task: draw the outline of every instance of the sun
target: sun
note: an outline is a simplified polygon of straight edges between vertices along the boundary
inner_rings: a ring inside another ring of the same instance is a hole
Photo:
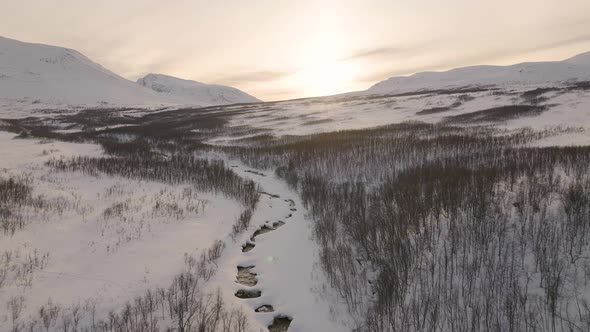
[[[350,64],[343,62],[334,62],[315,66],[302,70],[295,75],[298,84],[302,86],[302,90],[306,96],[323,96],[336,94],[345,92],[349,89],[354,77],[354,67]]]

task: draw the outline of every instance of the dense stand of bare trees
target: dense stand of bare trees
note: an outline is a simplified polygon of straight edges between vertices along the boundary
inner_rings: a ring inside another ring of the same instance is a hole
[[[7,178],[0,178],[0,228],[4,234],[13,234],[18,230],[23,228],[24,222],[22,217],[19,212],[21,207],[32,203],[32,190],[29,179],[20,177],[15,177],[11,176]]]
[[[101,173],[122,176],[135,179],[142,179],[159,181],[171,184],[189,183],[201,191],[218,192],[237,201],[252,209],[257,203],[259,196],[255,182],[243,179],[226,166],[223,161],[217,160],[212,161],[189,156],[182,156],[176,155],[168,157],[149,155],[132,154],[124,157],[101,157],[97,158],[87,157],[77,157],[65,160],[61,159],[52,159],[46,164],[60,171],[80,171],[94,175]]]
[[[230,151],[252,166],[277,169],[277,173],[298,189],[314,221],[314,236],[321,248],[320,263],[331,286],[346,304],[360,331],[546,331],[565,330],[584,331],[590,329],[590,289],[587,284],[590,273],[590,178],[587,172],[590,161],[590,148],[581,147],[553,148],[526,148],[525,143],[556,133],[524,130],[510,133],[483,127],[462,128],[414,123],[408,123],[374,129],[333,133],[270,141],[257,147]]]

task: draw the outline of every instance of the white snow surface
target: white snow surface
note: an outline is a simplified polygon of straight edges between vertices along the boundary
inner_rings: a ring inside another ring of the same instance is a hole
[[[563,62],[568,63],[581,66],[590,66],[590,52],[586,52],[581,54],[580,54],[565,60]]]
[[[270,134],[275,136],[304,135],[343,130],[361,129],[408,121],[418,121],[432,123],[443,121],[448,117],[509,105],[518,105],[527,103],[520,95],[525,89],[511,94],[500,94],[490,91],[465,94],[452,94],[448,95],[428,94],[413,96],[389,96],[372,99],[359,97],[350,99],[338,97],[328,97],[305,100],[281,102],[259,108],[250,113],[240,114],[230,118],[229,124],[236,127],[248,126],[257,130],[252,134],[243,136],[219,137],[210,142],[217,144],[233,144],[228,142],[234,140],[262,134]],[[549,92],[543,95],[550,98],[539,105],[546,105],[547,109],[539,115],[523,117],[493,124],[510,129],[528,127],[538,130],[559,126],[566,128],[590,127],[590,91],[573,91],[564,93]],[[446,107],[450,108],[443,112],[424,115],[418,114],[423,110]],[[468,95],[470,99],[463,99]]]
[[[13,235],[0,237],[0,253],[13,252],[16,256],[15,265],[32,253],[40,255],[50,254],[45,267],[31,270],[31,284],[25,287],[19,286],[19,280],[11,275],[0,291],[1,305],[13,296],[25,296],[26,306],[20,317],[34,317],[38,308],[50,299],[53,303],[67,307],[91,301],[97,304],[97,316],[102,319],[111,310],[116,310],[146,290],[168,285],[174,275],[182,270],[184,252],[196,256],[219,238],[227,244],[219,261],[217,274],[206,286],[211,292],[219,286],[229,307],[242,306],[249,319],[249,331],[263,331],[277,315],[293,318],[289,332],[316,331],[333,332],[349,330],[343,321],[347,318],[339,315],[338,301],[327,297],[322,287],[322,274],[316,265],[318,252],[311,236],[311,228],[298,195],[272,173],[265,177],[246,172],[247,168],[239,163],[230,161],[238,175],[253,179],[267,192],[282,196],[278,199],[263,194],[253,216],[251,226],[234,241],[229,235],[233,223],[241,211],[240,203],[212,194],[195,193],[206,203],[202,212],[187,215],[177,220],[152,215],[150,211],[154,202],[178,201],[180,205],[196,203],[194,199],[188,202],[182,200],[186,186],[166,184],[101,175],[97,177],[75,172],[54,172],[43,164],[49,159],[81,155],[102,156],[101,148],[93,144],[79,144],[31,139],[15,139],[13,134],[0,131],[0,151],[4,152],[0,164],[0,176],[27,174],[33,180],[34,194],[47,198],[76,202],[74,210],[55,215],[50,212],[33,218],[24,228]],[[235,282],[238,265],[255,265],[258,281],[255,287],[241,286]],[[258,227],[281,220],[284,225],[271,232],[256,237],[254,250],[243,254],[240,247],[248,241]],[[103,214],[106,208],[123,202],[130,207],[121,220],[105,218]],[[263,292],[260,298],[245,300],[233,296],[237,289],[257,288]],[[10,327],[8,313],[0,310],[0,331]],[[263,304],[273,305],[275,312],[255,314],[254,309]],[[209,157],[225,158],[221,154]],[[295,206],[285,200],[292,199]]]
[[[137,83],[155,91],[164,96],[178,97],[190,103],[206,106],[215,105],[223,105],[227,104],[260,102],[260,100],[244,92],[232,87],[213,84],[207,84],[195,81],[182,79],[162,74],[149,74],[144,77],[137,80]]]
[[[551,85],[571,81],[581,81],[590,80],[590,51],[562,61],[540,62],[529,62],[506,66],[473,66],[458,68],[443,72],[423,72],[408,76],[393,77],[378,83],[374,85],[367,90],[359,93],[364,94],[382,94],[401,93],[422,90],[430,90],[466,87],[488,86],[505,87],[526,86],[530,87]]]
[[[258,102],[259,100],[235,88],[183,80],[168,76],[151,74],[139,80],[141,85],[126,79],[94,62],[76,50],[48,45],[22,42],[0,36],[0,117],[21,117],[31,115],[34,111],[55,109],[72,110],[82,108],[131,107],[152,109],[170,106],[206,106],[235,103]]]
[[[43,268],[33,268],[23,277],[10,272],[0,289],[0,307],[6,309],[6,303],[12,296],[24,296],[26,305],[21,317],[25,318],[37,315],[36,310],[50,299],[53,303],[67,307],[88,301],[96,303],[99,316],[105,317],[109,310],[118,310],[128,301],[150,289],[169,286],[172,278],[184,268],[183,256],[186,252],[197,257],[201,250],[209,248],[215,239],[224,239],[242,208],[237,202],[214,194],[195,192],[187,199],[184,191],[191,185],[169,185],[156,182],[105,176],[94,177],[77,172],[56,172],[43,165],[48,159],[83,155],[90,156],[102,156],[102,149],[96,145],[22,139],[13,139],[14,134],[0,131],[0,176],[25,175],[32,179],[33,196],[41,195],[47,200],[67,203],[64,213],[24,211],[32,220],[12,236],[0,234],[0,254],[11,253],[15,257],[12,261],[16,270],[32,253],[50,256]],[[185,214],[177,218],[152,212],[156,202],[176,202],[181,206],[199,206],[197,212]],[[124,204],[130,208],[119,218],[105,218],[104,211],[115,204]],[[0,309],[0,331],[7,331],[11,325],[7,310]],[[32,281],[26,287],[21,284],[30,276]]]
[[[158,94],[118,75],[99,65],[75,50],[47,45],[21,42],[16,40],[0,37],[0,99],[2,103],[11,102],[37,104],[45,104],[59,106],[102,106],[111,104],[116,105],[168,105],[185,103],[181,99]]]
[[[219,270],[213,283],[220,285],[227,297],[226,301],[242,304],[253,325],[255,331],[257,327],[263,330],[272,323],[274,316],[286,316],[293,319],[288,332],[302,332],[313,331],[332,332],[349,331],[344,308],[337,298],[333,298],[325,289],[326,285],[321,268],[317,266],[319,250],[312,237],[312,221],[306,218],[306,211],[296,192],[289,189],[285,182],[269,172],[262,176],[246,172],[251,169],[236,161],[232,161],[233,168],[239,175],[256,181],[264,191],[281,197],[273,197],[263,194],[252,219],[250,228],[240,236],[234,244],[226,248],[226,253],[219,262]],[[257,273],[258,285],[251,287],[236,284],[237,266],[255,266],[251,271]],[[237,299],[233,294],[240,289],[254,289],[263,291],[261,297],[252,299]],[[257,236],[253,242],[249,240],[255,230],[266,224],[270,226],[279,220],[286,223],[273,231]],[[254,309],[268,303],[274,307],[274,312],[266,313],[255,313]],[[254,243],[255,247],[250,252],[242,253],[242,245],[248,242]],[[293,207],[287,200],[293,200]]]

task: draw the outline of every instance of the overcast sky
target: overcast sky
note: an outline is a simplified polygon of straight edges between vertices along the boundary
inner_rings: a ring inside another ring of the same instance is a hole
[[[426,70],[443,70],[459,66],[479,64],[508,64],[525,61],[558,60],[590,50],[590,0],[357,0],[215,0],[0,0],[0,35],[24,41],[51,44],[77,49],[98,63],[127,78],[134,80],[148,73],[160,73],[204,82],[232,85],[265,100],[272,100],[330,94],[365,89],[377,82],[394,75],[405,75]]]

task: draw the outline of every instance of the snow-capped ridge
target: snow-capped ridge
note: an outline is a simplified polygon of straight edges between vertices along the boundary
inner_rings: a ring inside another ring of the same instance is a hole
[[[551,85],[572,81],[590,80],[590,51],[563,61],[528,62],[505,66],[480,65],[457,68],[442,72],[435,72],[431,71],[418,73],[408,76],[393,77],[375,84],[364,92],[371,94],[377,94],[400,93],[421,90],[429,90],[473,86],[488,86],[507,87]]]
[[[564,62],[576,65],[583,66],[590,66],[590,51],[572,57],[565,60],[564,61]]]
[[[79,52],[71,49],[41,44],[27,43],[7,38],[0,37],[0,100],[5,104],[38,104],[57,107],[113,105],[121,106],[134,105],[169,105],[185,103],[181,99],[162,96],[140,86],[116,74],[91,60]]]
[[[161,74],[150,74],[138,79],[137,83],[161,94],[182,98],[190,102],[198,103],[204,105],[218,105],[240,103],[247,103],[260,102],[260,100],[238,89],[227,86],[212,84],[208,84],[191,80],[188,80]]]
[[[0,109],[3,117],[24,116],[25,110],[44,109],[59,109],[107,107],[131,107],[153,108],[165,106],[208,106],[233,103],[258,102],[259,100],[235,88],[188,81],[162,75],[149,75],[139,80],[140,84],[126,79],[95,62],[76,50],[43,44],[28,43],[0,36]]]

